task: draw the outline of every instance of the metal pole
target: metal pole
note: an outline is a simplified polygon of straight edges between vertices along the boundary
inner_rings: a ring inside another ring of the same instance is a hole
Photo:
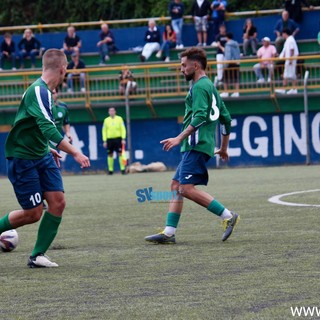
[[[133,163],[132,162],[132,152],[131,133],[131,122],[130,113],[129,96],[131,84],[131,81],[128,81],[125,92],[125,98],[126,116],[127,134],[127,150],[129,154],[128,163],[129,164]]]
[[[309,165],[311,164],[310,147],[310,137],[309,118],[308,98],[307,89],[307,84],[309,75],[309,71],[306,71],[304,77],[304,111],[305,115],[306,135],[306,164]]]

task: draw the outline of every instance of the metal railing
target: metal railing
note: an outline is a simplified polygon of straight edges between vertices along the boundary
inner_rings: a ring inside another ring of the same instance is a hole
[[[130,70],[133,71],[137,87],[136,93],[130,95],[130,99],[134,99],[135,103],[150,105],[156,100],[159,104],[163,100],[182,98],[186,95],[189,85],[181,73],[179,63],[160,63],[153,64],[129,65]],[[115,103],[124,104],[124,94],[119,91],[119,74],[121,66],[89,68],[78,70],[85,73],[85,92],[81,92],[78,79],[74,79],[74,92],[68,92],[66,87],[62,88],[60,95],[61,99],[69,103],[70,108],[87,108],[104,106],[108,103]],[[269,97],[274,97],[277,89],[292,89],[291,82],[287,87],[283,86],[282,79],[284,59],[275,58],[271,59],[274,64],[274,71],[270,82],[266,81],[262,83],[258,83],[253,69],[253,65],[262,61],[257,59],[243,59],[239,61],[231,61],[239,63],[239,91],[232,86],[226,88],[222,86],[218,87],[220,92],[225,91],[231,94],[236,91],[240,92],[240,97],[249,98],[260,96]],[[18,107],[23,93],[30,84],[41,75],[41,71],[24,71],[17,72],[0,72],[0,110],[11,110]],[[309,70],[308,93],[320,94],[320,54],[310,56],[298,56],[296,89],[302,94],[304,89],[303,78],[305,70]],[[207,74],[210,79],[214,80],[217,72],[217,61],[208,61]],[[223,61],[224,66],[231,62]]]
[[[146,18],[134,19],[110,20],[104,20],[85,22],[72,22],[49,24],[43,24],[40,22],[37,24],[31,25],[9,26],[4,26],[0,27],[0,32],[7,31],[19,31],[28,28],[42,32],[46,29],[57,29],[62,28],[64,29],[71,25],[77,27],[92,27],[99,26],[103,23],[107,23],[110,25],[134,25],[147,24],[150,17]],[[246,11],[238,12],[226,12],[226,19],[241,17],[252,16],[250,17],[265,15],[276,14],[282,12],[283,8],[281,9],[259,10]],[[161,17],[155,17],[152,19],[163,24],[172,20],[169,16],[163,16]],[[187,15],[183,17],[186,20],[192,20],[192,15]],[[320,6],[316,6],[313,10],[320,10]],[[302,8],[302,10],[306,11],[310,10],[307,8]]]

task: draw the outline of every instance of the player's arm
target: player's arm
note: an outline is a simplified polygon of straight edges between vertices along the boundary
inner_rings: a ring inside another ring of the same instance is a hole
[[[185,139],[195,131],[196,131],[195,127],[194,127],[191,125],[190,125],[176,137],[172,138],[170,138],[160,141],[161,144],[163,144],[163,150],[168,151],[170,150],[174,147],[178,145]]]
[[[88,157],[83,154],[66,140],[67,139],[62,139],[62,140],[58,145],[57,147],[61,150],[67,153],[72,156],[75,160],[75,161],[79,163],[81,168],[85,168],[90,166],[90,161]]]
[[[107,133],[108,129],[107,124],[107,119],[105,119],[103,125],[102,129],[102,133],[103,147],[106,148],[107,148]]]
[[[229,138],[231,131],[231,122],[232,120],[229,112],[225,106],[224,102],[223,102],[220,97],[221,103],[219,120],[220,124],[221,136],[221,143],[220,148],[214,153],[220,156],[222,160],[226,161],[230,158],[227,151],[229,142]]]
[[[72,143],[72,139],[73,140],[70,132],[70,128],[71,128],[70,124],[64,124],[63,126],[63,130],[65,134],[69,140],[69,143]]]

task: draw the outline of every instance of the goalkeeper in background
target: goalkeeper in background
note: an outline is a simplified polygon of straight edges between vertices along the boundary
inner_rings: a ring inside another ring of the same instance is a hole
[[[126,164],[125,165],[126,159],[123,158],[122,153],[122,146],[124,146],[126,142],[126,129],[122,117],[116,115],[116,111],[114,107],[110,107],[108,111],[110,116],[104,119],[102,130],[103,148],[107,149],[108,157],[108,174],[112,175],[114,171],[114,160],[113,156],[114,150],[118,154],[120,169],[122,174],[125,174]]]

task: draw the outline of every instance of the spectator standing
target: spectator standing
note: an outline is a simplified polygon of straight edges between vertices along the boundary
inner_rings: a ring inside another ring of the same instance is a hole
[[[213,27],[213,31],[214,39],[216,38],[219,33],[219,29],[221,25],[224,25],[225,19],[225,13],[227,5],[227,1],[220,0],[216,0],[212,2],[211,7],[212,13]]]
[[[129,93],[134,94],[136,93],[137,85],[136,81],[134,79],[133,73],[130,71],[127,65],[124,65],[121,71],[120,72],[119,79],[120,83],[119,86],[119,90],[120,94],[124,94],[126,90],[126,89],[129,85]]]
[[[125,174],[125,167],[124,162],[122,156],[122,145],[125,145],[126,141],[126,129],[122,117],[116,115],[116,111],[114,107],[110,107],[109,110],[109,117],[105,118],[103,124],[102,130],[103,148],[107,149],[108,157],[108,171],[109,175],[112,175],[114,171],[114,161],[113,154],[115,151],[118,155],[120,168],[122,174]]]
[[[197,46],[206,46],[207,44],[207,40],[208,20],[208,16],[210,16],[211,12],[211,6],[209,1],[207,0],[194,0],[193,5],[191,11],[191,13],[193,17],[197,34],[198,43]]]
[[[228,85],[232,84],[234,86],[235,92],[231,94],[231,97],[239,97],[239,66],[240,68],[239,62],[229,62],[224,69],[224,91],[219,95],[222,97],[229,97],[228,89]],[[228,61],[236,60],[240,61],[240,50],[239,45],[237,41],[233,40],[233,33],[227,33],[227,41],[225,45],[225,60]]]
[[[256,55],[258,42],[257,35],[257,29],[250,18],[247,18],[245,22],[243,30],[243,52],[244,56],[247,56],[249,47],[251,47],[252,55]]]
[[[5,33],[4,36],[4,38],[1,44],[1,50],[0,57],[1,55],[0,62],[0,70],[3,70],[5,61],[6,59],[11,60],[12,68],[12,70],[16,70],[16,59],[15,44],[10,33]]]
[[[166,25],[165,30],[163,33],[163,41],[160,49],[156,55],[157,58],[162,58],[163,52],[164,54],[165,60],[163,61],[168,62],[170,62],[170,49],[175,47],[176,45],[176,34],[173,29],[171,25]]]
[[[308,4],[308,2],[304,0],[285,0],[284,6],[286,11],[288,11],[289,15],[289,18],[293,20],[297,23],[301,23],[303,18],[302,5],[303,4],[311,10],[313,10],[313,6]]]
[[[24,69],[24,60],[26,57],[30,57],[31,61],[31,67],[35,69],[36,56],[40,55],[41,43],[35,37],[31,29],[27,28],[24,32],[23,37],[18,44],[19,53],[20,61],[20,67]]]
[[[79,53],[74,53],[71,55],[72,61],[70,61],[67,67],[68,70],[73,70],[73,72],[68,73],[67,76],[67,83],[68,89],[66,90],[70,93],[74,91],[73,83],[73,79],[75,78],[79,78],[80,84],[81,92],[85,92],[85,73],[80,71],[80,69],[84,69],[85,68],[85,64],[79,57]]]
[[[182,40],[183,19],[184,11],[185,11],[185,7],[181,0],[175,0],[169,3],[169,13],[171,17],[171,21],[172,27],[174,31],[176,34],[176,49],[182,49],[184,46]]]
[[[116,52],[117,50],[116,46],[115,45],[115,40],[114,36],[112,32],[109,28],[108,24],[102,24],[101,27],[101,31],[99,34],[100,41],[97,43],[97,47],[99,47],[100,55],[100,65],[105,65],[105,61],[106,62],[110,60],[109,54],[109,51]]]
[[[265,81],[264,77],[262,73],[262,70],[268,70],[268,76],[267,81],[270,83],[273,75],[274,65],[273,61],[264,60],[259,63],[258,63],[253,66],[255,74],[256,74],[258,83],[264,83]],[[265,36],[262,40],[263,46],[259,48],[258,52],[257,53],[258,58],[263,59],[267,59],[276,57],[277,54],[275,46],[271,45],[270,42],[270,38],[266,37]]]
[[[291,60],[285,60],[284,70],[283,77],[283,87],[287,86],[288,80],[292,80],[292,88],[286,92],[285,89],[279,89],[274,91],[277,93],[286,94],[297,94],[296,83],[296,71],[297,59],[293,59]],[[298,57],[299,53],[298,47],[294,37],[293,36],[290,29],[284,29],[283,34],[285,41],[283,49],[279,56],[281,58],[287,58]]]
[[[160,42],[161,36],[159,31],[157,27],[156,28],[156,23],[154,19],[150,19],[148,22],[148,29],[145,34],[145,39],[144,39],[146,43],[143,48],[140,58],[141,62],[143,62],[149,59],[153,52],[159,51],[160,47]]]
[[[282,34],[284,29],[289,29],[294,37],[299,31],[300,30],[298,25],[294,20],[290,19],[289,20],[289,15],[288,11],[284,10],[282,13],[282,17],[277,21],[274,32],[276,33],[275,47],[276,47],[278,55],[279,54],[280,54],[282,50],[285,40],[285,39]]]
[[[53,91],[53,95],[54,105],[52,109],[53,116],[56,127],[62,135],[65,135],[68,139],[71,144],[72,142],[72,137],[70,131],[70,127],[69,110],[66,104],[67,103],[65,103],[58,99],[58,87]]]
[[[61,50],[68,56],[73,55],[71,54],[75,53],[79,54],[82,43],[80,38],[76,33],[75,27],[71,26],[70,25],[67,29],[67,34],[64,39],[63,47]]]
[[[217,54],[216,53],[217,69],[217,76],[215,79],[214,84],[216,87],[220,84],[222,84],[223,78],[223,70],[224,66],[223,63],[218,63],[223,61],[224,57],[225,45],[227,41],[227,36],[226,29],[225,25],[220,25],[219,29],[219,33],[216,38]]]

